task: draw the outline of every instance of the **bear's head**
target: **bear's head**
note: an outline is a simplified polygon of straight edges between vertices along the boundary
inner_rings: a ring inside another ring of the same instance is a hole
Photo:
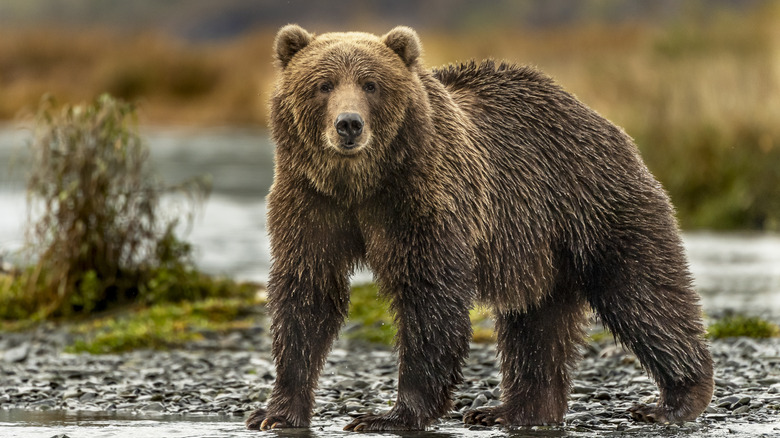
[[[356,162],[379,157],[394,140],[407,117],[412,101],[424,93],[418,74],[421,45],[417,34],[409,27],[397,27],[381,37],[365,33],[328,33],[316,36],[296,25],[287,25],[278,32],[273,46],[279,77],[272,101],[272,126],[279,148],[285,140],[309,150],[296,152],[306,154],[310,160],[329,168],[345,166],[344,162]],[[308,175],[314,179],[323,176]]]

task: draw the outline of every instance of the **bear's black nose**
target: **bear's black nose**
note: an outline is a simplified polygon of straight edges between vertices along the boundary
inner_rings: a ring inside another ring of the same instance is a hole
[[[335,122],[335,126],[338,134],[343,138],[347,144],[354,143],[355,138],[359,136],[362,132],[364,124],[362,117],[356,113],[340,113]]]

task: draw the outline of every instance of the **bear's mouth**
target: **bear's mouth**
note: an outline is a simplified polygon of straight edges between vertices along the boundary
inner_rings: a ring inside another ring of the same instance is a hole
[[[369,145],[370,135],[365,134],[357,138],[350,138],[348,139],[340,138],[334,142],[330,137],[327,142],[329,147],[340,155],[347,157],[353,157],[359,154]]]
[[[341,154],[347,156],[355,156],[363,149],[363,145],[358,143],[354,141],[348,142],[341,142],[336,146],[336,150]]]
[[[342,148],[348,150],[354,149],[354,148],[358,147],[357,143],[354,141],[345,141],[339,146]]]

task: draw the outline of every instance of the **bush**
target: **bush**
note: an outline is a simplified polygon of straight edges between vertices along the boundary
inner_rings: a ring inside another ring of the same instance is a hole
[[[676,208],[683,228],[725,230],[742,229],[780,231],[780,161],[780,148],[772,146],[780,140],[780,135],[768,132],[758,125],[748,123],[733,130],[704,123],[680,126],[675,122],[661,122],[649,132],[637,132],[639,142],[648,165],[668,191]]]
[[[174,188],[163,186],[147,168],[148,150],[137,133],[134,106],[103,95],[87,106],[66,106],[55,113],[51,99],[45,99],[38,112],[35,136],[31,144],[33,163],[28,183],[28,199],[32,226],[28,238],[37,263],[6,288],[0,307],[0,317],[9,318],[63,316],[105,309],[111,305],[141,298],[146,300],[183,299],[196,295],[198,299],[213,292],[214,287],[206,286],[205,291],[191,286],[199,277],[193,273],[189,245],[177,239],[173,233],[178,221],[164,219],[159,212],[160,195],[175,189],[183,191],[193,200],[188,217],[192,217],[195,207],[207,196],[208,188],[198,180]],[[156,287],[162,277],[166,284],[164,289]],[[176,286],[184,283],[189,288],[183,291]]]

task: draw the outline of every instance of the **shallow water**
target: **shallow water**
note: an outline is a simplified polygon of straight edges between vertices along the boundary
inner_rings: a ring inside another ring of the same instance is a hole
[[[130,438],[149,437],[183,438],[188,437],[253,437],[257,436],[326,437],[355,435],[342,431],[338,424],[315,423],[311,429],[262,432],[246,430],[241,418],[220,416],[144,415],[92,412],[0,410],[0,431],[3,437],[17,437],[52,436],[58,434],[65,434],[71,438],[126,437]],[[362,434],[358,436],[378,436],[437,437],[470,436],[479,437],[500,436],[496,430],[470,431],[462,427],[451,426],[434,431],[394,434]],[[562,430],[544,431],[530,431],[526,433],[512,436],[547,437],[566,436]]]
[[[649,425],[622,432],[575,430],[566,427],[538,428],[523,428],[511,430],[483,428],[477,430],[469,429],[451,421],[426,432],[364,433],[358,434],[341,431],[341,425],[316,421],[310,429],[304,429],[262,432],[246,430],[241,418],[208,415],[204,416],[160,415],[95,412],[0,410],[0,436],[7,438],[49,438],[62,435],[72,438],[189,438],[193,437],[224,438],[238,438],[264,436],[276,437],[325,438],[353,436],[370,437],[443,438],[472,437],[541,438],[566,437],[586,438],[606,436],[661,437],[724,437],[743,438],[763,436],[779,436],[780,424],[752,424],[742,423],[730,424],[726,427],[710,426],[695,426],[691,428],[666,427]]]

